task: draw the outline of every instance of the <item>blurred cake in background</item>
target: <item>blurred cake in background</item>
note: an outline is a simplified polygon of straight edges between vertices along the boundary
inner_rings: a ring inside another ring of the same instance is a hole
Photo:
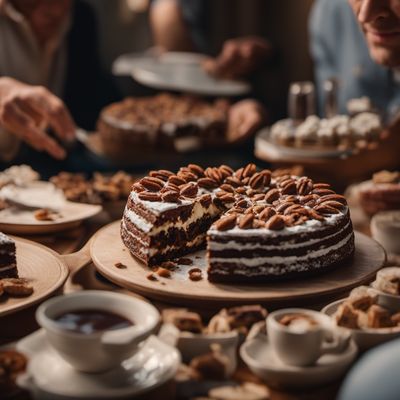
[[[112,104],[104,108],[100,115],[97,126],[102,143],[104,153],[113,157],[121,155],[140,153],[157,150],[180,150],[180,147],[198,147],[214,145],[223,143],[226,131],[227,123],[228,102],[220,99],[210,103],[193,96],[180,96],[163,93],[152,97],[136,98],[129,97],[120,102]]]
[[[381,211],[394,210],[400,210],[400,172],[396,171],[392,172],[388,171],[381,171],[374,174],[372,180],[364,182],[359,185],[359,203],[366,214],[371,216]]]

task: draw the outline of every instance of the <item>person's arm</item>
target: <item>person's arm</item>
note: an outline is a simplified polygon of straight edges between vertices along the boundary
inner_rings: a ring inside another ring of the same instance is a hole
[[[195,46],[192,40],[189,27],[184,18],[181,6],[177,0],[156,0],[152,2],[150,10],[150,23],[152,31],[154,45],[165,51],[195,51]]]
[[[60,159],[64,158],[66,154],[63,148],[52,138],[46,133],[45,128],[50,127],[61,140],[73,140],[75,136],[75,125],[70,115],[63,102],[42,86],[33,86],[22,83],[14,79],[7,77],[0,77],[0,127],[11,134],[24,141],[38,151],[45,151],[55,158]]]
[[[238,78],[247,76],[259,69],[263,66],[266,60],[272,52],[272,48],[270,44],[266,39],[256,36],[247,36],[228,40],[224,42],[223,47],[220,53],[217,57],[207,60],[204,64],[204,69],[212,75],[216,76],[234,78]]]
[[[240,144],[253,136],[267,121],[267,112],[260,102],[250,99],[246,99],[233,104],[230,108],[228,116],[227,142],[234,144]]]

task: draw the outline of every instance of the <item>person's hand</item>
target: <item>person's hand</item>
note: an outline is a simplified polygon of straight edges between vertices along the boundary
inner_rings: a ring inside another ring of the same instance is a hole
[[[224,44],[221,52],[216,58],[204,60],[203,67],[208,73],[214,76],[221,77],[234,78],[243,77],[251,73],[258,68],[269,55],[271,52],[271,46],[268,41],[260,37],[252,36],[228,40]]]
[[[228,142],[237,144],[246,140],[254,134],[266,121],[266,111],[261,104],[254,100],[241,100],[230,107],[228,118],[228,127],[227,138]]]
[[[11,78],[5,77],[0,79],[0,125],[5,129],[27,143],[35,149],[39,151],[45,151],[55,158],[60,159],[64,158],[66,155],[65,151],[54,139],[47,135],[45,129],[50,126],[55,133],[61,140],[70,141],[75,138],[75,125],[70,115],[63,102],[45,88],[41,86],[33,86],[25,84]]]

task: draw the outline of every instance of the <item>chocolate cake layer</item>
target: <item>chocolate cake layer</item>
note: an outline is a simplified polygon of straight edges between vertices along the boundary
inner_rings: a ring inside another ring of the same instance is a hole
[[[236,171],[224,166],[204,169],[192,164],[180,169],[177,174],[165,170],[153,171],[134,186],[127,203],[121,225],[121,238],[131,253],[149,265],[156,265],[164,261],[187,254],[207,244],[209,265],[208,276],[211,281],[226,282],[256,281],[294,276],[298,274],[324,270],[349,258],[354,253],[354,235],[346,200],[332,190],[328,184],[313,182],[310,178],[285,175],[274,175],[268,170],[258,172],[253,163]]]
[[[0,232],[0,279],[5,278],[13,278],[18,277],[18,273],[16,261],[16,247],[15,243],[11,238],[4,234]]]

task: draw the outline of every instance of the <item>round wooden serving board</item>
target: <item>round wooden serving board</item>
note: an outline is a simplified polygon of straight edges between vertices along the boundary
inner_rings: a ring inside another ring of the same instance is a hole
[[[30,284],[32,284],[34,291],[32,295],[25,297],[9,297],[5,295],[0,296],[0,317],[24,309],[42,301],[61,288],[68,276],[69,271],[66,265],[55,252],[42,245],[27,240],[13,237],[16,243],[17,259],[17,264],[19,277],[27,279]]]
[[[213,284],[208,281],[205,274],[206,267],[205,250],[191,255],[193,266],[179,266],[179,272],[174,272],[171,278],[161,278],[157,281],[151,281],[145,277],[151,272],[149,268],[133,257],[123,244],[120,238],[119,229],[120,221],[108,225],[97,232],[91,242],[91,256],[94,263],[99,272],[114,283],[123,287],[134,291],[146,297],[168,303],[172,303],[187,306],[210,308],[238,304],[260,303],[271,306],[288,305],[294,305],[301,300],[329,297],[333,298],[348,291],[354,287],[369,282],[374,278],[375,274],[384,264],[386,257],[383,248],[376,242],[365,235],[356,232],[356,252],[353,260],[336,269],[311,277],[257,285],[223,284]],[[196,266],[204,270],[202,281],[191,281],[188,277],[187,271]],[[122,270],[114,266],[118,261],[128,267]]]

